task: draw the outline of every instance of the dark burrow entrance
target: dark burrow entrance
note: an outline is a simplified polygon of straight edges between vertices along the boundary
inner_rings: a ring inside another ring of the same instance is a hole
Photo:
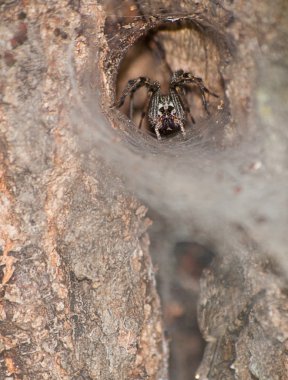
[[[202,272],[209,264],[213,257],[213,253],[196,243],[190,242],[180,242],[175,245],[171,257],[165,257],[172,264],[171,273],[165,273],[160,268],[157,275],[159,292],[162,300],[164,322],[166,330],[170,353],[169,360],[169,370],[170,380],[190,380],[194,379],[197,369],[202,359],[205,343],[198,326],[197,315],[197,306],[200,288],[200,279]],[[152,245],[152,255],[158,253],[153,251]]]
[[[211,32],[207,33],[194,23],[186,21],[171,25],[165,24],[150,31],[128,49],[120,64],[117,78],[116,95],[116,104],[125,90],[128,81],[141,77],[149,78],[151,82],[158,81],[161,86],[161,93],[167,95],[170,89],[169,84],[174,72],[181,70],[203,80],[204,87],[219,97],[213,96],[205,91],[205,95],[207,102],[207,109],[204,107],[200,89],[195,83],[187,84],[181,88],[181,99],[190,111],[192,119],[187,111],[185,125],[186,137],[181,136],[180,129],[175,133],[167,133],[163,136],[165,141],[169,145],[173,142],[174,147],[179,142],[181,146],[186,145],[189,150],[189,145],[196,142],[213,143],[222,141],[225,131],[225,127],[229,120],[229,104],[225,94],[221,69],[223,69],[223,59],[227,58],[227,49],[223,41],[217,41]],[[152,137],[149,141],[152,147],[155,142],[155,132],[149,123],[147,115],[149,111],[149,101],[151,93],[147,87],[142,86],[127,94],[124,104],[119,109],[133,122],[130,126],[137,131],[137,140],[141,142],[141,136],[148,134]],[[133,132],[129,135],[134,136]],[[195,122],[193,125],[192,118]]]
[[[175,259],[175,275],[173,283],[171,285],[171,303],[164,306],[164,318],[171,341],[170,356],[170,379],[185,380],[193,379],[196,371],[202,359],[205,343],[198,327],[197,314],[197,305],[200,287],[200,277],[204,268],[208,266],[212,259],[213,254],[202,246],[191,242],[184,242],[176,244],[173,254]]]

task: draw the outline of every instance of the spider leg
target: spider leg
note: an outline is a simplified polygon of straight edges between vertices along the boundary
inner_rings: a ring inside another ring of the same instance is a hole
[[[133,108],[134,102],[134,92],[131,92],[130,97],[129,112],[129,117],[131,121],[133,117],[133,112],[134,106]]]
[[[161,123],[157,123],[154,128],[156,135],[158,140],[161,140],[161,136],[159,130],[160,126],[161,128]]]
[[[179,121],[179,124],[183,137],[187,136],[186,135],[186,133],[183,122]]]
[[[138,78],[130,80],[128,82],[122,93],[121,97],[120,98],[116,104],[115,104],[117,108],[120,108],[124,103],[126,97],[130,94],[134,94],[137,90],[143,86],[147,87],[149,91],[155,92],[156,90],[160,88],[160,86],[159,82],[155,81],[153,82],[150,78],[144,77],[138,77]]]
[[[198,77],[194,77],[195,79],[199,84],[199,86],[201,86],[205,92],[217,98],[218,98],[220,97],[216,94],[212,92],[206,87],[205,86],[203,81],[202,78]]]
[[[208,105],[207,100],[205,95],[205,91],[202,87],[202,86],[199,85],[199,88],[201,93],[201,97],[202,103],[208,115],[210,115],[210,113],[208,109]]]
[[[146,113],[144,110],[141,114],[140,123],[139,121],[138,129],[140,130],[142,126],[142,123],[146,114]]]
[[[186,84],[191,84],[196,86],[200,89],[202,103],[208,115],[210,114],[208,108],[208,103],[205,95],[206,93],[218,98],[218,95],[212,92],[206,87],[205,86],[203,81],[201,77],[196,77],[190,73],[189,72],[185,72],[182,70],[177,70],[173,75],[170,84],[172,88],[175,88],[180,87]]]
[[[138,129],[141,129],[142,123],[144,118],[147,113],[148,108],[151,100],[152,92],[150,91],[147,98],[144,110],[141,114],[140,123],[139,121]]]
[[[206,93],[218,98],[219,96],[216,94],[212,92],[206,87],[205,86],[203,82],[202,78],[197,77],[193,77],[195,78],[195,83],[198,87],[200,89],[201,95],[202,103],[208,115],[210,115],[210,113],[208,109],[208,105],[207,100],[205,94]]]
[[[195,120],[191,113],[190,108],[187,101],[185,96],[184,89],[181,87],[176,87],[175,89],[177,93],[180,100],[182,106],[185,111],[190,117],[192,123],[195,124]]]

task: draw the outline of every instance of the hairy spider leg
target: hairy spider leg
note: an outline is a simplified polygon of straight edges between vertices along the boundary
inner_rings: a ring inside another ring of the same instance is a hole
[[[181,87],[178,86],[174,88],[177,93],[182,106],[185,111],[189,116],[191,120],[192,123],[195,124],[195,120],[191,113],[191,111],[186,98],[185,96],[184,89]]]
[[[205,91],[203,87],[199,85],[198,86],[200,90],[202,103],[208,115],[210,115],[210,111],[208,109],[208,105],[207,100],[205,95]]]
[[[126,97],[128,95],[134,94],[137,90],[143,86],[147,86],[148,90],[153,92],[158,91],[156,90],[160,88],[160,83],[156,81],[153,81],[149,78],[144,77],[140,77],[135,79],[129,80],[126,86],[123,91],[121,96],[119,100],[116,104],[116,107],[119,108],[123,105]]]
[[[130,93],[130,97],[129,110],[129,117],[131,121],[133,117],[134,101],[134,92],[136,91],[134,91]]]
[[[140,123],[139,121],[138,129],[141,129],[142,123],[144,119],[145,115],[146,116],[148,108],[149,108],[150,103],[152,94],[153,94],[150,90],[149,92],[145,103],[145,107],[144,110],[141,114]]]
[[[161,136],[159,130],[162,125],[162,124],[163,123],[159,122],[155,125],[154,129],[158,140],[161,140]]]
[[[186,135],[186,132],[184,127],[184,123],[179,119],[178,118],[177,122],[180,127],[180,129],[182,133],[183,137],[187,136]]]
[[[208,115],[210,115],[210,113],[208,109],[208,105],[207,100],[205,94],[206,93],[218,98],[219,96],[216,94],[212,92],[206,87],[204,85],[202,78],[196,77],[194,77],[196,81],[195,84],[199,87],[201,94],[202,103]]]
[[[202,78],[198,77],[196,77],[190,73],[189,72],[185,72],[182,70],[177,70],[173,75],[170,83],[173,88],[180,87],[186,84],[190,84],[195,85],[200,89],[202,103],[208,115],[210,115],[210,113],[208,109],[208,105],[205,94],[206,93],[218,98],[218,95],[210,91],[204,84]]]
[[[182,134],[185,138],[186,134],[186,132],[184,126],[184,125],[181,120],[179,123]]]

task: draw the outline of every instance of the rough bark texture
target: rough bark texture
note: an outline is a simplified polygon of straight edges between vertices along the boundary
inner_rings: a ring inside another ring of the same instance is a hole
[[[1,7],[1,183],[1,316],[1,358],[0,379],[70,379],[111,379],[146,378],[157,379],[165,377],[165,346],[161,321],[159,300],[155,290],[154,274],[148,253],[149,239],[145,231],[150,223],[145,217],[146,209],[128,193],[117,176],[100,158],[95,165],[93,177],[82,168],[76,140],[72,132],[70,111],[73,106],[68,63],[68,49],[76,34],[75,59],[78,66],[84,68],[88,45],[82,33],[86,21],[103,17],[97,6],[86,6],[85,2],[70,1],[28,2],[2,2]]]
[[[129,47],[152,28],[156,32],[151,48],[158,52],[163,49],[168,67],[188,69],[191,51],[195,57],[193,70],[204,77],[203,61],[209,64],[208,79],[215,78],[215,89],[224,100],[222,122],[210,134],[220,148],[236,143],[248,131],[237,128],[244,125],[255,90],[260,68],[254,61],[260,45],[266,60],[283,64],[275,75],[280,81],[284,100],[287,95],[285,82],[287,51],[287,7],[285,0],[274,2],[272,9],[268,2],[246,2],[184,1],[179,4],[168,1],[125,2],[116,7],[114,2],[66,1],[33,2],[0,0],[1,74],[1,131],[0,230],[2,280],[0,313],[2,321],[0,350],[1,356],[0,379],[61,379],[86,380],[167,379],[167,350],[162,327],[159,299],[155,289],[154,274],[148,251],[149,239],[146,230],[150,222],[145,216],[146,208],[128,192],[119,175],[102,157],[101,145],[92,170],[87,168],[80,153],[72,124],[75,120],[71,111],[76,104],[73,94],[73,83],[77,83],[85,98],[85,85],[100,93],[104,113],[109,116],[113,127],[130,133],[131,123],[109,107],[115,99],[115,83],[120,62]],[[286,285],[276,264],[263,255],[264,247],[253,242],[253,232],[239,229],[239,240],[220,241],[216,248],[217,258],[203,274],[198,318],[201,330],[208,343],[197,377],[202,380],[209,379],[278,380],[287,378],[288,307]],[[279,113],[271,115],[269,105],[275,106],[275,100],[268,95],[275,83],[269,78],[264,93],[265,97],[259,117],[274,126],[282,114],[283,104],[279,102]],[[194,24],[192,30],[175,33],[160,28],[163,22],[182,21]],[[203,243],[203,232],[196,229],[191,218],[186,228],[192,238]],[[271,144],[278,144],[285,153],[284,134],[280,127],[271,138]],[[206,239],[214,243],[219,239],[217,234]],[[137,16],[133,22],[122,14]],[[278,156],[271,161],[277,170]],[[259,226],[266,226],[260,213]],[[118,137],[111,141],[111,150]],[[203,31],[205,43],[200,42]],[[75,71],[71,78],[71,65]]]

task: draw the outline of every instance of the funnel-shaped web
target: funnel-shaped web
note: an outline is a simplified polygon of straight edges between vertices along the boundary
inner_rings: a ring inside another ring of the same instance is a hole
[[[287,169],[288,165],[287,92],[288,83],[285,69],[262,55],[258,43],[261,31],[254,28],[255,20],[246,19],[246,24],[235,22],[230,11],[211,1],[207,6],[170,4],[166,9],[158,7],[146,0],[131,6],[114,6],[113,1],[106,4],[108,16],[103,24],[96,25],[102,44],[86,33],[91,45],[85,68],[71,70],[71,78],[78,107],[72,111],[79,149],[83,153],[85,165],[92,175],[95,160],[103,159],[113,166],[117,175],[122,178],[126,187],[150,208],[152,217],[157,220],[152,238],[161,271],[169,274],[173,272],[167,258],[178,241],[193,241],[226,258],[223,265],[228,284],[232,284],[223,300],[223,308],[238,294],[237,304],[244,307],[247,303],[246,292],[257,293],[259,287],[271,285],[269,274],[263,280],[254,264],[255,252],[273,257],[284,273],[288,273],[286,254],[288,212]],[[196,123],[187,120],[185,138],[179,133],[166,136],[160,141],[152,134],[146,117],[140,130],[138,126],[147,101],[147,90],[141,89],[118,110],[115,106],[128,80],[143,76],[159,81],[164,92],[169,90],[168,84],[173,72],[180,69],[202,78],[209,89],[217,94],[219,98],[208,97],[210,114],[205,113],[199,95],[187,87],[185,97]],[[245,274],[243,278],[255,278],[253,286],[244,283],[240,277],[236,279],[231,268],[243,267]],[[214,325],[212,320],[209,336],[223,336],[223,323]],[[161,277],[163,297],[169,298],[169,286]],[[205,369],[200,367],[198,379],[206,379]],[[205,310],[199,317],[202,322],[202,334],[205,328]],[[248,34],[239,41],[244,25]]]
[[[74,71],[70,71],[79,107],[73,115],[77,129],[79,148],[87,157],[86,164],[93,170],[93,160],[100,155],[115,165],[130,189],[149,206],[170,220],[175,229],[172,233],[182,238],[190,238],[197,229],[197,239],[202,243],[212,245],[228,237],[231,241],[238,239],[239,229],[252,236],[259,245],[281,258],[287,242],[286,234],[287,212],[283,205],[287,200],[287,163],[286,158],[287,130],[285,126],[285,110],[279,88],[282,84],[281,69],[272,68],[268,62],[259,59],[251,43],[251,56],[247,59],[228,47],[233,44],[228,37],[201,22],[200,17],[194,22],[178,16],[171,22],[172,16],[162,16],[161,20],[147,37],[137,40],[127,52],[117,53],[125,66],[115,65],[104,73],[111,92],[103,97],[100,83],[94,80],[104,75],[99,70],[103,56],[97,52],[97,44],[91,49],[80,87]],[[220,95],[219,99],[210,99],[211,116],[204,114],[196,100],[191,109],[196,121],[195,127],[186,126],[187,137],[178,134],[159,141],[144,128],[139,131],[135,120],[142,109],[141,98],[132,121],[112,105],[128,79],[142,75],[146,75],[167,84],[170,75],[167,67],[173,70],[179,69],[188,70],[203,78],[208,87]],[[128,35],[135,33],[135,19],[126,18]],[[161,42],[165,57],[157,46]],[[268,118],[265,113],[267,104],[270,108]],[[141,65],[141,58],[151,66]],[[116,95],[116,77],[119,88]],[[285,259],[284,268],[288,269]]]

